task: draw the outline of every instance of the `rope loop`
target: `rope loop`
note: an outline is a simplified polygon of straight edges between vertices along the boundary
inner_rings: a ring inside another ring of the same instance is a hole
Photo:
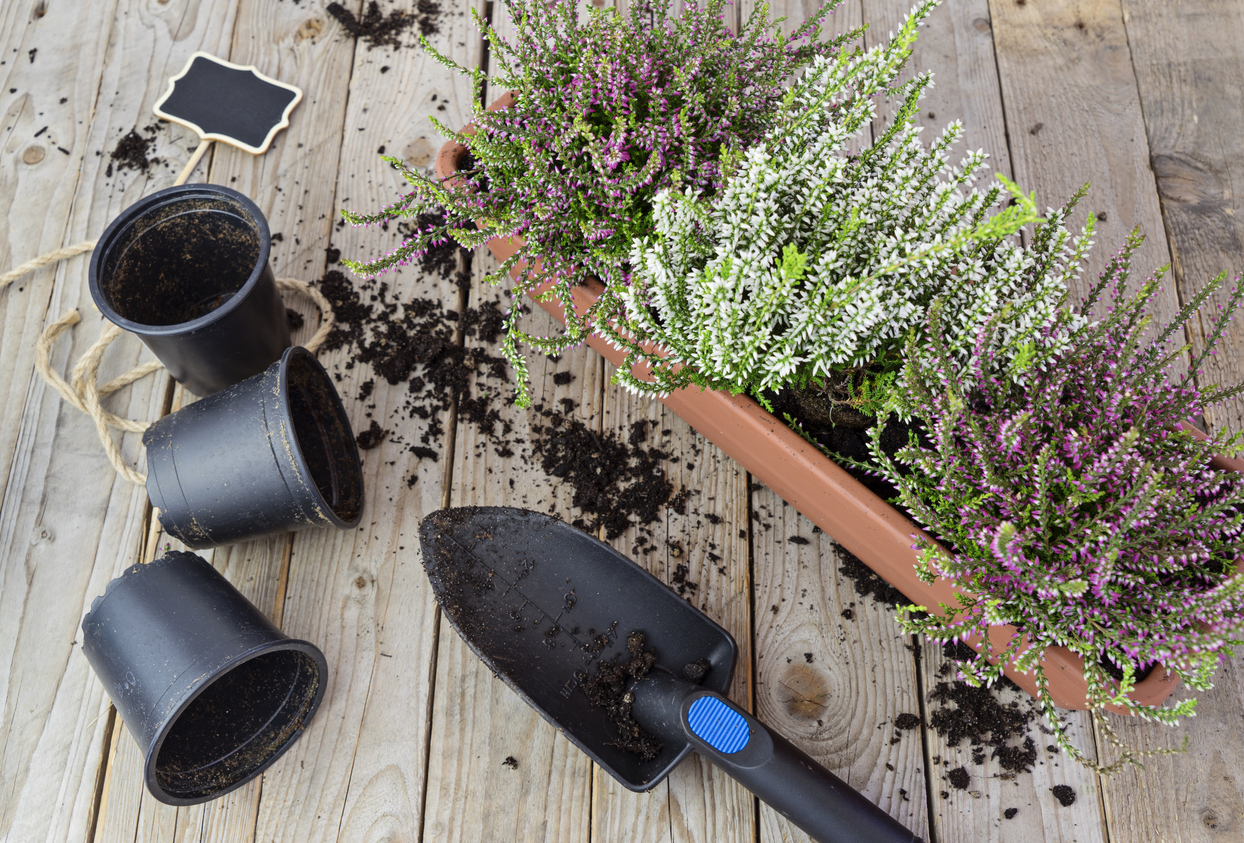
[[[98,384],[98,371],[103,356],[109,345],[125,332],[117,326],[106,322],[99,337],[74,365],[69,383],[51,365],[51,348],[63,333],[81,321],[80,312],[75,308],[45,328],[37,341],[35,367],[42,378],[69,404],[92,418],[108,459],[118,473],[135,484],[144,485],[147,477],[127,463],[109,429],[142,434],[151,424],[121,417],[103,408],[102,399],[163,367],[159,361],[149,361],[102,385]],[[316,354],[335,325],[331,304],[320,290],[300,280],[288,278],[276,279],[278,289],[303,295],[311,299],[320,310],[320,325],[304,347]],[[55,251],[31,260],[0,277],[0,291],[24,274],[93,249],[97,241],[89,241]]]

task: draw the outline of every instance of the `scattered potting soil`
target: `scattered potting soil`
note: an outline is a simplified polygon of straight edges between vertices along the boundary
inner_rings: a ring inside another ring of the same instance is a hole
[[[634,719],[632,713],[634,697],[627,689],[630,683],[647,675],[656,662],[655,653],[645,649],[646,640],[642,632],[632,631],[627,636],[627,648],[630,658],[625,662],[619,662],[620,654],[609,660],[598,662],[595,674],[588,677],[579,686],[587,696],[592,708],[602,708],[609,719],[619,730],[619,738],[613,744],[648,761],[656,757],[664,746],[662,742],[644,731]]]
[[[1018,812],[1018,808],[1013,807],[1005,810],[1004,815],[1005,819],[1009,820],[1014,818]]]
[[[952,786],[960,790],[965,790],[968,786],[970,782],[970,775],[965,767],[961,766],[948,772],[946,776]]]
[[[336,19],[349,34],[366,42],[371,50],[377,47],[388,47],[399,49],[408,46],[402,38],[415,24],[425,36],[437,31],[435,19],[439,12],[439,5],[428,0],[420,0],[418,14],[412,14],[402,10],[394,10],[385,15],[375,0],[370,0],[360,19],[338,2],[330,3],[325,10]]]
[[[1076,799],[1076,794],[1073,788],[1064,784],[1060,784],[1051,788],[1052,793],[1062,807],[1068,807],[1075,803]]]
[[[535,450],[544,472],[571,485],[573,492],[572,505],[580,509],[583,516],[573,524],[592,533],[603,527],[608,539],[615,539],[635,524],[650,524],[659,520],[663,508],[673,498],[674,488],[667,478],[662,464],[671,454],[658,448],[646,448],[638,444],[629,444],[611,430],[599,434],[578,419],[543,405],[537,405],[532,423]],[[696,585],[686,583],[684,570],[683,589],[695,590]],[[634,442],[636,428],[632,428],[630,442]]]
[[[162,159],[148,157],[155,143],[155,137],[142,137],[136,129],[132,129],[120,139],[109,156],[110,160],[104,175],[111,177],[115,172],[130,169],[147,174],[153,165],[161,163]],[[155,125],[148,125],[141,130],[146,133],[154,134],[159,127]]]
[[[938,681],[928,696],[929,701],[938,706],[930,715],[930,724],[953,748],[966,739],[972,749],[972,761],[978,764],[984,763],[986,752],[1008,773],[1030,772],[1038,758],[1034,739],[1028,735],[1032,722],[1040,716],[1037,702],[1018,691],[1017,687],[1005,678],[998,685],[1017,692],[1014,699],[1004,704],[998,691],[984,687],[974,687],[953,679],[954,666],[948,661],[938,671],[939,676],[949,677],[950,681]],[[943,645],[943,652],[948,659],[969,659],[976,655],[965,643]]]
[[[905,730],[910,730],[918,727],[921,723],[919,716],[911,713],[902,713],[895,718],[894,724],[896,729]]]
[[[513,756],[508,756],[503,760],[502,765],[506,767],[514,770],[518,769],[518,763],[517,759]]]
[[[913,603],[897,589],[872,571],[864,562],[844,548],[838,547],[842,557],[838,571],[852,581],[857,595],[870,598],[891,609]]]

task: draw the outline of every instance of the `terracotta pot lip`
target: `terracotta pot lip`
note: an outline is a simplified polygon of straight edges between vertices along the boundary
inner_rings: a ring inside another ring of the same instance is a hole
[[[683,389],[676,392],[721,397],[739,413],[749,415],[762,414],[768,427],[766,438],[774,440],[774,446],[798,462],[842,473],[856,486],[851,492],[869,512],[876,513],[880,520],[904,525],[902,531],[909,539],[901,545],[896,541],[892,542],[895,555],[914,556],[910,540],[925,534],[914,522],[850,476],[839,466],[817,449],[802,448],[787,439],[799,436],[749,396],[698,390]],[[1128,698],[1142,705],[1159,705],[1171,695],[1180,683],[1178,677],[1159,664],[1142,680],[1137,683]],[[1046,647],[1041,658],[1048,678],[1069,671],[1078,677],[1077,685],[1084,686],[1083,659],[1065,647]],[[451,139],[443,145],[437,156],[436,173],[442,181],[452,178],[468,146]],[[508,256],[523,245],[522,237],[491,238],[488,242],[489,249]],[[1225,470],[1244,471],[1244,458],[1215,457],[1213,466]],[[1085,709],[1085,698],[1071,699],[1054,693],[1051,681],[1051,694],[1060,708]],[[575,289],[577,309],[580,305],[578,297],[596,297],[600,282],[586,282]],[[922,586],[922,597],[931,597],[937,583],[957,594],[966,592],[955,584],[938,578],[933,585]],[[1035,681],[1032,676],[1003,671],[1034,696]],[[1005,636],[1004,644],[1020,632],[1008,625],[991,628],[991,638]],[[489,111],[507,107],[513,103],[513,95],[508,91],[487,107]],[[557,304],[539,303],[564,322]],[[1108,705],[1105,710],[1129,716],[1130,711],[1122,706]],[[1203,439],[1207,437],[1187,422],[1182,427]],[[592,337],[588,342],[600,353],[605,354],[605,348],[592,341],[598,337]],[[460,133],[469,136],[476,130],[471,122]],[[976,640],[968,643],[979,651],[983,642]],[[908,595],[916,604],[927,602]],[[712,436],[706,430],[700,432],[711,440]],[[522,271],[520,265],[511,272]],[[670,404],[669,397],[660,400]]]

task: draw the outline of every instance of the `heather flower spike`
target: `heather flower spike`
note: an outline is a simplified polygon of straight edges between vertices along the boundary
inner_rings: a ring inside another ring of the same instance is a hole
[[[834,7],[826,4],[788,37],[768,17],[768,5],[760,2],[737,36],[722,24],[725,0],[688,1],[674,17],[656,0],[633,0],[628,15],[570,0],[504,0],[518,33],[507,41],[472,12],[489,41],[493,86],[514,93],[514,106],[491,113],[476,104],[472,118],[477,131],[470,137],[439,127],[470,148],[472,163],[451,183],[444,184],[392,157],[386,158],[409,182],[412,192],[377,214],[342,213],[354,224],[377,224],[444,208],[447,222],[436,230],[415,232],[390,254],[371,261],[344,261],[353,271],[370,276],[409,263],[447,235],[469,249],[497,236],[519,236],[526,242],[517,255],[487,276],[492,283],[506,282],[510,267],[527,263],[514,288],[515,299],[507,319],[504,352],[517,371],[519,406],[530,401],[522,343],[550,355],[584,342],[589,334],[623,315],[621,298],[630,281],[630,241],[651,229],[655,195],[673,186],[711,197],[723,188],[730,156],[758,142],[772,126],[788,80],[814,58],[834,57],[860,30],[821,41],[821,24]],[[549,283],[551,297],[569,304],[573,287],[589,276],[601,280],[606,291],[583,316],[568,307],[566,331],[558,337],[533,337],[519,326],[521,295]],[[470,77],[482,100],[485,78],[477,69],[461,68],[423,42],[438,61]]]
[[[1083,764],[1110,774],[1148,754],[1123,745],[1104,717],[1105,705],[1120,705],[1143,717],[1170,724],[1194,711],[1195,698],[1164,707],[1138,705],[1127,697],[1138,669],[1158,664],[1174,672],[1193,689],[1207,690],[1218,661],[1244,642],[1244,575],[1235,570],[1244,553],[1244,477],[1210,468],[1212,453],[1230,452],[1229,444],[1213,437],[1204,443],[1176,429],[1179,422],[1198,416],[1207,403],[1194,382],[1210,349],[1200,351],[1187,375],[1174,379],[1167,341],[1223,282],[1223,276],[1208,284],[1155,340],[1146,340],[1147,307],[1158,288],[1158,276],[1128,294],[1130,259],[1142,239],[1135,232],[1086,298],[1092,304],[1113,286],[1110,312],[1097,322],[1062,314],[1036,327],[1033,354],[1044,365],[1030,370],[1023,384],[988,373],[1002,319],[985,323],[971,362],[977,375],[967,386],[955,376],[944,301],[929,312],[924,346],[909,345],[903,383],[920,412],[929,439],[888,457],[874,434],[872,452],[881,474],[898,489],[901,505],[947,548],[924,544],[920,561],[923,576],[948,578],[973,596],[930,615],[903,614],[903,628],[942,641],[984,635],[986,659],[960,664],[963,675],[977,682],[995,682],[1005,664],[1036,673],[1040,699],[1060,746]],[[1104,735],[1120,752],[1113,763],[1092,761],[1071,743],[1048,692],[1038,656],[1049,646],[1065,646],[1083,658],[1089,705]],[[1000,623],[1022,630],[1005,652],[992,652],[986,632]],[[1238,283],[1207,333],[1217,339],[1244,295]]]
[[[1020,314],[999,337],[1001,366],[1022,355],[1023,328],[1048,320],[1066,295],[1063,277],[1038,265],[1044,253],[1025,250],[1012,235],[1037,218],[1035,201],[1002,176],[982,188],[975,185],[987,157],[972,151],[957,167],[949,162],[948,151],[964,132],[956,121],[926,147],[914,122],[930,73],[896,85],[920,26],[936,4],[928,1],[914,9],[892,40],[877,47],[818,58],[788,92],[763,141],[740,152],[722,192],[709,196],[688,185],[656,196],[653,231],[637,238],[631,248],[632,283],[622,292],[626,317],[596,329],[629,353],[614,378],[634,391],[661,393],[691,385],[752,394],[765,403],[766,393],[787,386],[806,388],[843,371],[868,371],[856,395],[858,404],[876,413],[887,408],[906,337],[922,332],[930,303],[947,297],[949,334],[958,365],[967,357],[980,325],[1006,301]],[[897,113],[871,145],[868,140],[882,97],[899,101]],[[1059,252],[1068,239],[1058,216],[1052,222],[1059,234],[1047,251]],[[651,383],[631,376],[631,367],[644,362],[652,369]]]

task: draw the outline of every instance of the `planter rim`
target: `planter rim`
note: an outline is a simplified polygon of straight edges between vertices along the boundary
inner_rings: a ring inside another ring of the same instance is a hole
[[[88,281],[90,292],[97,307],[109,321],[132,333],[157,337],[174,336],[196,332],[224,318],[243,304],[249,293],[257,284],[270,260],[271,236],[266,218],[255,203],[243,193],[228,187],[206,183],[177,185],[157,191],[135,202],[115,217],[97,241],[99,245],[93,251],[90,259]],[[259,237],[259,251],[254,268],[244,284],[225,302],[218,307],[194,319],[169,325],[154,325],[133,321],[117,313],[110,303],[101,286],[100,276],[103,269],[104,256],[110,241],[133,223],[141,214],[171,200],[192,197],[196,194],[219,194],[235,201],[245,209],[257,226]]]
[[[935,606],[967,591],[940,578],[927,585],[916,578],[914,539],[928,536],[909,519],[788,428],[748,396],[685,387],[658,399],[776,493],[916,604]],[[1087,690],[1082,658],[1065,647],[1046,647],[1041,659],[1052,699],[1059,708],[1087,709]],[[1159,664],[1128,695],[1139,704],[1160,705],[1180,686],[1179,678]],[[449,184],[468,146],[452,139],[442,146],[436,158],[436,177]],[[486,243],[498,262],[511,256],[524,245],[521,237],[493,237]],[[811,485],[830,488],[802,497],[781,468],[795,468],[818,479]],[[573,290],[575,311],[582,311],[596,299],[603,287],[592,278]],[[1021,632],[1008,625],[991,627],[988,635],[996,653]],[[1009,664],[1003,673],[1031,695],[1037,697],[1035,674],[1018,672]],[[586,343],[612,363],[620,365],[625,356],[594,334]],[[1216,456],[1212,465],[1223,470],[1244,471],[1244,459]],[[564,324],[564,310],[560,303],[534,300]],[[508,91],[486,108],[491,111],[509,107],[515,99]],[[759,447],[737,434],[744,429],[767,446]],[[1123,706],[1107,705],[1105,710],[1129,716],[1132,712]],[[965,642],[979,652],[984,642],[978,635]],[[470,122],[459,134],[470,138],[477,126]],[[1202,439],[1205,435],[1188,423],[1180,426]],[[525,267],[521,262],[510,271],[515,278]],[[845,503],[854,511],[840,512]]]

